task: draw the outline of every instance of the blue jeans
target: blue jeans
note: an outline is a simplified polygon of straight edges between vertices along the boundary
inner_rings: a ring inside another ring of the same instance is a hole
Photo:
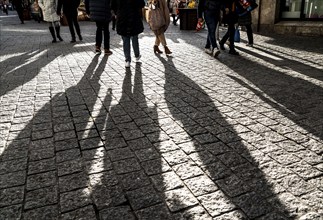
[[[104,49],[110,49],[110,37],[109,26],[109,22],[98,22],[97,20],[96,24],[97,28],[96,33],[96,46],[101,47],[103,37],[102,36],[102,32],[104,32]]]
[[[130,39],[132,42],[132,46],[134,51],[135,57],[139,57],[140,55],[139,46],[138,35],[134,35],[136,36],[122,36],[123,44],[123,49],[125,57],[125,61],[127,62],[131,62],[131,56]]]
[[[207,41],[206,48],[210,43],[212,47],[213,48],[217,48],[217,44],[215,35],[217,26],[218,24],[220,12],[220,10],[215,11],[211,11],[207,10],[204,12],[204,16],[206,24],[208,30]]]

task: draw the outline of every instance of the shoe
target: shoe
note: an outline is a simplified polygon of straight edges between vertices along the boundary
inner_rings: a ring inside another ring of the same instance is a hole
[[[220,43],[222,42],[219,43],[220,47],[221,50],[225,50],[224,43]]]
[[[57,41],[58,40],[54,39],[53,38],[52,43],[56,43]]]
[[[126,61],[125,66],[126,68],[130,68],[130,62],[128,61]]]
[[[248,44],[250,43],[246,44],[246,46],[251,47],[253,47],[253,44]]]
[[[74,38],[69,42],[71,43],[75,43],[76,41],[76,39]]]
[[[101,53],[101,50],[99,46],[95,46],[95,53]]]
[[[167,55],[172,54],[172,53],[167,46],[164,46],[166,56]]]
[[[137,56],[139,57],[136,57],[136,62],[139,62],[141,57],[141,55]]]
[[[214,48],[213,50],[213,54],[212,54],[215,59],[220,53],[220,50],[218,48]]]
[[[63,41],[63,38],[62,40],[61,36],[56,37],[61,41]]]
[[[234,50],[231,50],[230,49],[229,54],[234,55],[239,55],[239,54],[236,50],[232,49]]]
[[[113,54],[113,52],[108,49],[104,49],[105,53],[104,51],[105,55],[107,55],[109,56]]]
[[[157,45],[154,45],[153,49],[154,51],[154,53],[158,53],[159,54],[164,53],[160,50],[159,49]]]
[[[80,41],[84,40],[83,39],[81,35],[78,36]]]
[[[210,55],[211,53],[212,55],[212,50],[209,48],[205,48],[204,52],[205,50],[205,54],[206,53]]]

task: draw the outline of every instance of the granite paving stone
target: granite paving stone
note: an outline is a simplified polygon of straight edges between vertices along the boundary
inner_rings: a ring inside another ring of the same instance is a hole
[[[322,203],[323,141],[323,109],[322,40],[318,37],[254,32],[254,47],[248,47],[243,43],[248,39],[245,30],[241,30],[241,43],[234,43],[239,56],[231,56],[226,49],[215,59],[203,51],[207,37],[207,29],[197,32],[181,30],[179,26],[170,25],[165,35],[172,55],[154,54],[152,48],[156,38],[144,19],[144,32],[139,35],[141,62],[131,62],[130,68],[125,68],[122,40],[116,31],[110,31],[110,48],[114,53],[110,56],[94,53],[96,25],[90,21],[80,21],[83,40],[71,44],[68,40],[70,36],[69,29],[63,25],[60,30],[64,41],[52,44],[46,23],[27,20],[21,26],[16,11],[9,11],[9,16],[1,16],[0,93],[0,219],[81,219],[196,220],[227,220],[231,219],[280,220],[290,219],[311,220],[321,219],[323,211]],[[219,36],[223,36],[228,29],[220,25]]]

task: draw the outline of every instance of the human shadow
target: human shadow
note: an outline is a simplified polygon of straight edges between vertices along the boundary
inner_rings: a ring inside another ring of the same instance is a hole
[[[108,58],[104,56],[97,68],[99,57],[95,55],[78,84],[69,88],[64,92],[57,92],[50,100],[39,100],[35,102],[36,115],[28,117],[18,117],[13,119],[7,143],[0,156],[0,188],[2,196],[0,206],[2,207],[1,218],[6,219],[40,219],[46,216],[54,219],[58,218],[59,213],[64,213],[90,204],[90,195],[87,187],[88,179],[83,169],[84,163],[80,156],[92,158],[91,154],[84,152],[82,147],[87,146],[86,138],[91,135],[90,131],[84,137],[84,131],[92,119],[88,109],[94,109],[96,97],[92,97],[90,92],[98,92],[100,88],[99,82],[100,76],[103,72]],[[65,80],[62,84],[70,85],[69,78]],[[71,197],[76,203],[68,202]]]
[[[295,219],[295,210],[290,210],[278,199],[273,183],[267,181],[265,175],[258,166],[266,162],[253,158],[257,153],[256,149],[246,142],[242,140],[234,128],[221,113],[214,104],[214,100],[197,84],[181,72],[177,70],[171,58],[165,59],[160,56],[158,56],[165,69],[165,97],[167,105],[172,116],[177,123],[181,125],[188,137],[185,143],[179,145],[182,156],[186,154],[186,161],[181,161],[182,165],[188,173],[193,173],[192,176],[181,177],[190,190],[197,198],[211,216],[215,217],[223,214],[228,215],[232,218],[237,215],[239,219],[249,218],[252,219],[256,218],[271,219]],[[204,179],[204,188],[196,189],[192,181],[199,179]],[[179,152],[173,151],[172,154],[179,154]],[[184,204],[189,205],[186,198]],[[190,205],[197,205],[193,201]]]
[[[274,65],[282,68],[288,70],[293,70],[305,76],[308,76],[312,78],[317,79],[322,81],[323,79],[322,69],[323,67],[318,63],[312,60],[306,60],[302,58],[297,58],[291,59],[293,58],[287,58],[293,55],[289,54],[286,54],[288,53],[273,51],[272,49],[264,49],[264,47],[262,47],[254,46],[254,50],[248,50],[248,49],[237,46],[237,48],[241,51],[246,52],[246,53],[262,59]],[[317,67],[321,66],[321,69]],[[265,56],[268,55],[270,56]]]
[[[323,115],[320,113],[323,111],[323,107],[321,103],[323,91],[320,86],[301,78],[293,76],[292,74],[284,73],[279,71],[257,63],[241,56],[238,62],[243,64],[246,68],[240,68],[239,65],[231,65],[229,60],[222,60],[222,63],[228,66],[240,76],[249,81],[252,85],[256,86],[259,90],[252,89],[258,97],[279,111],[284,116],[303,129],[303,131],[296,131],[290,135],[286,134],[288,138],[293,140],[298,143],[304,143],[310,140],[306,135],[310,134],[321,143],[323,139]],[[320,77],[311,76],[311,74],[299,70],[299,72],[312,77],[320,79]],[[321,153],[321,150],[315,149],[316,153]],[[268,96],[271,100],[270,102],[268,98],[265,98]],[[236,81],[241,84],[242,81]],[[248,86],[249,89],[252,86]]]

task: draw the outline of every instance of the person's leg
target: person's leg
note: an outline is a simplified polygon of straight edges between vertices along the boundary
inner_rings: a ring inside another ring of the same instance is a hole
[[[60,25],[59,21],[56,21],[54,22],[56,34],[57,38],[61,41],[63,41],[62,37],[60,35]]]
[[[138,35],[133,36],[131,37],[132,41],[132,45],[136,59],[137,58],[140,56],[139,44]]]
[[[21,7],[17,7],[19,8],[16,8],[18,15],[19,18],[21,22],[21,24],[24,24],[23,13],[23,8]]]
[[[115,30],[116,26],[116,19],[114,15],[112,18],[112,30]]]
[[[75,25],[75,29],[80,41],[83,39],[81,33],[79,24],[77,19],[78,13],[76,8],[76,11],[73,12],[73,16],[72,16],[74,27]]]
[[[215,34],[218,22],[218,18],[217,13],[213,12],[206,11],[205,14],[205,21],[207,26],[208,32],[208,38],[211,44],[213,49],[217,48],[217,46]]]
[[[229,39],[230,35],[230,30],[228,27],[227,31],[220,41],[219,43],[220,47],[221,50],[225,50],[225,49],[224,45],[227,40]],[[230,43],[231,45],[231,40]]]
[[[253,41],[253,33],[252,29],[251,24],[250,25],[246,25],[247,33],[248,40],[248,44],[252,46],[254,42]]]
[[[123,44],[123,49],[125,57],[125,61],[127,62],[131,62],[131,56],[130,41],[130,37],[128,36],[122,36]]]
[[[75,37],[75,33],[74,29],[72,16],[69,14],[65,14],[66,18],[69,28],[71,36],[72,40],[71,38],[71,43],[75,42],[76,41]]]
[[[96,50],[98,53],[101,47],[102,41],[102,36],[103,26],[102,22],[96,21],[96,28],[97,26],[96,33],[96,42],[95,47],[96,45]]]
[[[153,50],[154,48],[154,53],[162,53],[162,52],[158,47],[160,44],[161,43],[159,38],[156,32],[155,34],[156,38],[155,39],[155,44]]]
[[[239,55],[239,54],[235,49],[234,41],[235,29],[235,24],[233,23],[231,24],[228,25],[229,40],[230,44],[229,48],[230,46],[229,54],[235,55]]]
[[[110,51],[110,38],[109,23],[111,22],[105,22],[103,23],[104,39],[104,50],[106,55],[111,55],[112,53],[112,51]]]
[[[48,22],[49,26],[49,29],[53,39],[52,42],[52,43],[56,43],[57,42],[54,28],[53,23],[54,22]]]

